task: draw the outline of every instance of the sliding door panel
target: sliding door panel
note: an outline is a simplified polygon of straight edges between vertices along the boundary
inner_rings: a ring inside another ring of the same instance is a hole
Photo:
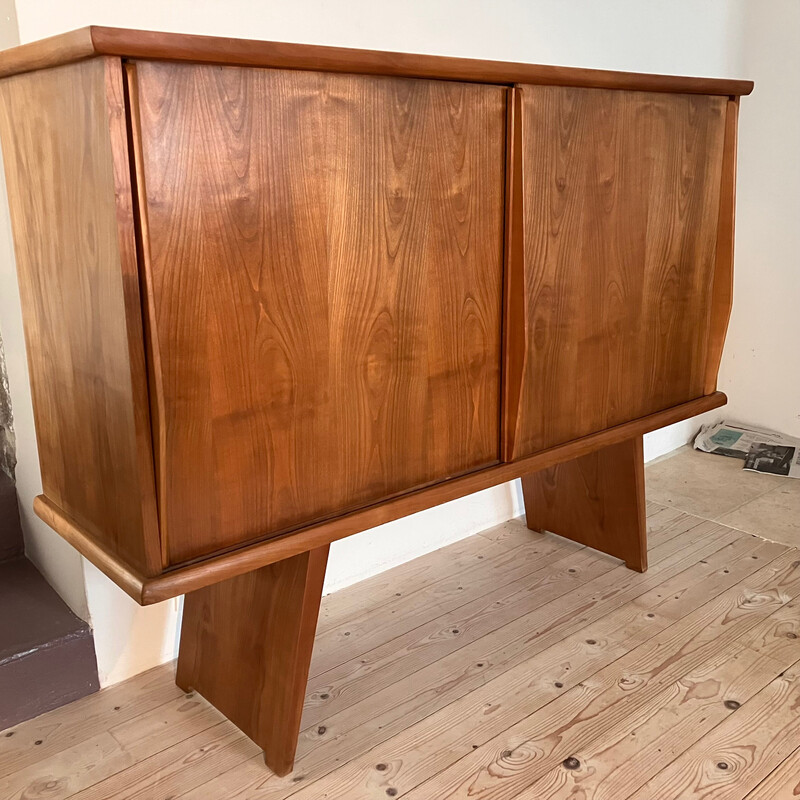
[[[505,458],[516,458],[697,398],[704,394],[727,97],[665,94],[547,86],[522,86],[516,90],[518,200],[522,207],[519,237],[513,242],[518,257],[510,259],[509,290],[516,293],[508,302]]]
[[[499,461],[499,402],[505,118],[505,88],[450,82],[143,62],[130,71],[138,165],[161,521],[171,564],[283,531]]]

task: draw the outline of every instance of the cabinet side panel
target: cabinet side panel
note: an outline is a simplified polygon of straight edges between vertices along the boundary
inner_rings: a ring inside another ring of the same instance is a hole
[[[151,362],[156,368],[161,518],[172,565],[385,499],[498,461],[505,91],[502,87],[374,77],[136,62],[138,162],[147,216],[146,267]]]
[[[714,270],[727,98],[568,88],[522,86],[522,122],[526,353],[513,454],[517,458],[705,395],[711,292]]]
[[[10,78],[0,82],[0,126],[22,303],[44,495],[84,527],[103,546],[146,575],[161,571],[147,411],[143,348],[120,65],[118,61],[98,59]]]

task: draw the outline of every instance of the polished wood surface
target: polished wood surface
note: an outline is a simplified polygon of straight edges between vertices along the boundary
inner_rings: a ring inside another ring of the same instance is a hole
[[[96,59],[58,69],[17,76],[0,82],[0,126],[22,304],[44,495],[110,552],[145,576],[161,572],[142,334],[120,63],[116,60]]]
[[[502,273],[503,166],[505,90],[491,86],[267,70],[227,69],[148,62],[135,65],[146,222],[145,267],[158,418],[154,419],[162,532],[170,564],[177,564],[497,462]]]
[[[379,525],[557,464],[579,458],[602,448],[720,407],[728,401],[722,392],[710,396],[546,450],[516,462],[497,465],[340,516],[293,532],[178,568],[171,569],[154,578],[145,578],[98,544],[95,539],[44,497],[36,497],[33,510],[38,515],[140,604],[147,605],[169,599],[324,545]]]
[[[0,77],[6,77],[80,62],[98,56],[93,43],[93,27],[82,28],[0,51]]]
[[[725,122],[725,132],[715,262],[711,295],[709,339],[704,388],[704,393],[708,394],[716,390],[718,374],[733,303],[733,268],[738,118],[739,100],[735,98],[728,101]]]
[[[305,70],[471,81],[486,83],[563,85],[632,90],[727,95],[747,95],[753,90],[752,81],[688,77],[613,71],[388,52],[309,45],[92,26],[14,48],[0,54],[0,77],[63,64],[100,55],[107,55],[133,59],[154,59]]]
[[[508,279],[525,287],[522,317],[516,304],[510,310],[510,338],[525,347],[518,406],[507,426],[514,439],[506,444],[506,457],[516,458],[704,395],[723,159],[727,99],[720,97],[617,92],[603,90],[525,86],[518,88],[521,98],[521,158],[524,231],[523,276]]]
[[[643,573],[647,568],[647,546],[645,512],[643,438],[639,436],[604,448],[570,461],[522,477],[522,487],[528,527],[533,530],[549,531],[622,559],[630,568]]]
[[[749,83],[630,75],[93,28],[0,56],[0,116],[30,360],[44,490],[34,511],[136,600],[148,604],[186,593],[178,684],[201,692],[264,748],[267,762],[281,776],[292,768],[308,671],[324,674],[335,692],[337,708],[351,673],[336,673],[350,640],[312,661],[312,640],[330,542],[522,475],[529,523],[622,558],[635,571],[646,569],[641,434],[720,406],[727,400],[714,390],[730,310],[738,96]],[[481,677],[493,660],[483,654],[454,652],[449,668]],[[552,557],[541,538],[512,556],[521,581],[526,565]],[[369,619],[343,634],[375,638]],[[549,582],[520,588],[526,597],[550,590]],[[334,692],[308,687],[326,704]],[[532,641],[527,627],[513,641]]]
[[[164,665],[0,734],[0,792],[3,797],[96,800],[164,799],[377,800],[394,796],[428,800],[457,796],[500,798],[543,798],[695,800],[723,797],[733,800],[798,800],[800,720],[795,666],[800,658],[800,551],[667,507],[648,503],[651,570],[639,575],[611,558],[549,534],[531,534],[522,519],[513,520],[324,597],[314,650],[321,673],[311,670],[295,770],[282,779],[265,771],[261,750],[199,695],[188,696],[174,685],[174,664]],[[758,486],[761,476],[742,472],[727,459],[704,456],[712,471],[697,482],[710,485],[721,461]],[[727,771],[717,768],[720,752],[737,754]],[[469,776],[476,776],[471,790],[451,790]],[[705,499],[695,483],[687,492],[696,503]],[[781,514],[781,491],[776,489],[772,512]],[[562,765],[571,756],[581,763],[571,771]],[[687,497],[685,487],[669,502]]]
[[[23,199],[12,194],[22,271],[58,275],[24,297],[31,337],[33,382],[45,386],[38,410],[46,486],[36,511],[141,602],[152,602],[254,569],[397,517],[590,452],[722,403],[713,392],[730,306],[737,97],[669,93],[536,85],[490,86],[491,69],[476,83],[313,71],[204,66],[179,62],[230,42],[92,29],[90,45],[175,49],[168,61],[125,61],[108,56],[4,79],[8,169],[23,174],[13,155],[26,125],[58,152],[57,188],[41,169]],[[10,55],[7,64],[28,54],[80,50],[88,40],[77,34]],[[307,57],[292,47],[246,43],[231,58],[280,53],[287,58]],[[68,289],[83,296],[73,315],[57,316]],[[44,208],[64,222],[40,234]],[[60,86],[61,107],[37,86]],[[91,169],[71,178],[91,149]],[[88,197],[101,224],[87,218]],[[11,113],[27,120],[12,132]],[[578,86],[588,76],[569,72]]]
[[[303,704],[329,548],[324,546],[189,594],[185,597],[176,682],[185,691],[196,690],[231,720],[263,749],[266,763],[276,775],[285,775],[292,770],[300,727]]]
[[[89,561],[138,603],[143,604],[144,593],[150,579],[130,564],[129,560],[122,558],[107,545],[103,543],[101,538],[68,514],[45,495],[40,495],[34,498],[33,507],[35,514],[74,547]]]
[[[526,315],[524,249],[524,234],[525,228],[522,170],[523,158],[521,89],[512,87],[509,91],[507,106],[506,180],[505,185],[506,194],[503,339],[503,354],[501,400],[501,458],[507,462],[514,458],[513,449],[520,416],[518,412],[521,397],[525,369],[526,349],[524,320]]]

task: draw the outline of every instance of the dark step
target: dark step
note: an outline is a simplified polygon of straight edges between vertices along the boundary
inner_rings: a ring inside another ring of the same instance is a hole
[[[93,638],[90,626],[73,614],[27,558],[21,557],[0,564],[0,731],[94,692],[99,688]]]
[[[18,503],[14,482],[0,469],[0,562],[22,555],[23,551],[23,538],[20,523]]]

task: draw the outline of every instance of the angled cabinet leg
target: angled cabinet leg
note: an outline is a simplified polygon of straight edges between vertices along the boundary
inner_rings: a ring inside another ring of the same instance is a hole
[[[629,568],[642,572],[647,569],[647,552],[643,449],[642,437],[636,437],[576,459],[523,477],[522,486],[528,527],[533,530],[547,530],[624,560]]]
[[[196,690],[262,748],[266,764],[278,775],[286,775],[293,767],[328,554],[325,546],[188,594],[185,600],[176,683],[184,690]]]

